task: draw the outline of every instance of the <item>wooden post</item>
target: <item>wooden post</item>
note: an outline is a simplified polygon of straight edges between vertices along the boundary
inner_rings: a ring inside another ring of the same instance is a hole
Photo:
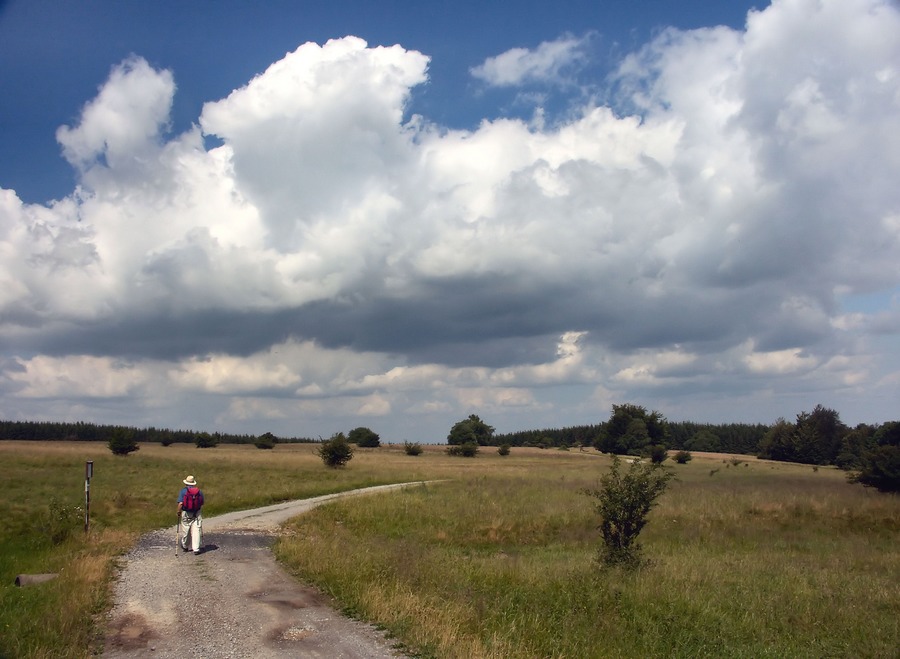
[[[84,529],[85,533],[88,533],[89,529],[90,511],[90,480],[92,476],[93,468],[93,461],[86,461],[85,468],[85,506]]]

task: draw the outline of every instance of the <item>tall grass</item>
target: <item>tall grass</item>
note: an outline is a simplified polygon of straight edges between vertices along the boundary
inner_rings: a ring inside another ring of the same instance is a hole
[[[104,611],[110,606],[110,581],[115,569],[115,559],[130,548],[142,532],[174,524],[176,498],[185,474],[197,476],[207,498],[206,515],[379,484],[424,478],[423,463],[399,459],[400,451],[360,452],[346,470],[325,469],[311,445],[282,445],[271,451],[260,451],[252,446],[225,446],[201,451],[192,445],[142,445],[139,451],[125,457],[111,455],[105,444],[73,442],[28,442],[0,441],[3,487],[0,492],[4,516],[0,529],[0,657],[86,657],[98,646]],[[91,531],[84,535],[84,463],[88,460],[95,462],[91,487]],[[58,572],[59,578],[39,586],[18,589],[14,584],[17,574]]]
[[[295,520],[275,550],[300,577],[316,582],[352,612],[380,623],[424,657],[896,657],[900,643],[900,552],[900,500],[847,484],[839,471],[757,462],[735,466],[699,459],[675,468],[680,478],[661,499],[642,538],[651,566],[636,572],[601,570],[595,561],[598,540],[590,501],[578,491],[594,482],[604,460],[545,460],[525,471],[500,462],[494,471],[373,499],[342,502]]]
[[[101,444],[0,442],[5,522],[0,528],[0,657],[87,657],[97,648],[117,558],[142,532],[174,523],[174,501],[185,474],[194,473],[205,492],[210,514],[389,482],[442,479],[446,482],[321,507],[290,524],[275,549],[291,570],[335,596],[347,611],[380,624],[422,657],[895,657],[900,643],[900,554],[900,500],[845,483],[843,473],[751,460],[747,466],[698,457],[686,465],[673,466],[679,478],[661,498],[641,539],[651,566],[638,572],[600,571],[595,561],[599,540],[591,500],[580,491],[596,485],[609,460],[592,453],[514,449],[507,458],[485,449],[476,459],[450,458],[438,447],[425,446],[422,456],[406,456],[401,446],[357,451],[347,469],[326,470],[310,445],[280,445],[268,452],[249,446],[220,446],[206,451],[183,445],[144,445],[129,457],[115,457]],[[91,533],[86,536],[72,510],[83,504],[84,460],[94,460]],[[59,579],[21,590],[12,585],[16,573],[59,572]]]

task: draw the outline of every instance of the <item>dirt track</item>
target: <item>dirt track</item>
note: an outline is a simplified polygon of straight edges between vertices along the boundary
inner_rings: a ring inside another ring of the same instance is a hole
[[[318,592],[295,581],[275,560],[269,548],[281,522],[337,498],[381,492],[419,483],[382,486],[280,504],[203,519],[203,551],[199,556],[175,551],[175,526],[146,534],[127,556],[115,589],[115,605],[111,611],[103,656],[113,658],[154,657],[194,657],[200,659],[259,657],[360,658],[404,657],[377,629],[338,614]]]

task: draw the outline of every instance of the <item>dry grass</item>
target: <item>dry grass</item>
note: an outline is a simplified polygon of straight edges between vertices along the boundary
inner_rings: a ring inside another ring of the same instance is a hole
[[[754,461],[733,467],[712,456],[674,467],[680,477],[655,510],[642,538],[651,564],[637,573],[599,570],[593,560],[597,542],[590,502],[577,491],[592,484],[608,462],[544,452],[494,464],[492,472],[465,475],[451,483],[363,501],[342,502],[295,521],[292,536],[279,543],[278,554],[304,578],[313,580],[357,613],[382,624],[426,657],[720,657],[779,656],[892,657],[899,646],[900,501],[848,484],[840,471]],[[708,476],[712,465],[722,465],[714,476]]]
[[[208,514],[388,482],[447,479],[451,482],[330,505],[298,520],[277,549],[294,570],[336,596],[350,611],[379,622],[425,657],[711,657],[780,656],[889,657],[899,648],[900,500],[847,484],[839,471],[754,460],[733,466],[730,457],[695,455],[692,463],[672,466],[680,477],[662,498],[641,538],[653,563],[640,573],[598,572],[593,561],[598,542],[591,501],[579,491],[593,486],[610,461],[594,452],[517,449],[505,458],[486,448],[474,459],[447,457],[442,447],[424,445],[422,456],[406,456],[402,446],[357,450],[347,469],[325,470],[312,445],[280,445],[270,452],[243,445],[200,450],[190,445],[146,445],[126,458],[114,457],[103,444],[0,442],[0,459],[4,463],[6,524],[0,530],[0,657],[87,657],[109,598],[108,586],[117,555],[129,547],[140,532],[170,524],[181,479],[189,472],[197,476],[209,500]],[[56,546],[47,539],[44,523],[52,497],[68,507],[83,502],[84,460],[94,460],[92,533],[86,539],[80,529]],[[17,572],[60,572],[60,578],[38,588],[17,589],[10,585]]]

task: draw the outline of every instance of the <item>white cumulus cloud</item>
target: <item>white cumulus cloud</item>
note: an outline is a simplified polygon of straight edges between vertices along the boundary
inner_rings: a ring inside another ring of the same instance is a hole
[[[492,86],[515,86],[531,82],[560,83],[566,71],[584,62],[586,56],[585,51],[590,37],[581,37],[565,36],[555,40],[542,42],[536,49],[514,48],[506,51],[497,56],[488,58],[481,64],[471,69],[470,74]]]
[[[181,134],[168,134],[176,72],[155,69],[137,56],[118,65],[74,125],[59,129],[58,138],[80,181],[70,196],[47,205],[26,204],[11,190],[0,190],[0,412],[34,413],[23,401],[60,400],[108,396],[135,410],[174,406],[173,421],[195,414],[242,429],[261,423],[327,423],[328,419],[392,418],[398,433],[487,406],[508,423],[565,425],[570,415],[597,420],[608,414],[595,401],[650,400],[672,416],[737,415],[753,403],[774,418],[822,403],[871,411],[869,400],[897,400],[897,306],[846,309],[856,299],[888,299],[900,289],[900,74],[900,11],[882,0],[779,0],[748,17],[746,29],[667,30],[623,61],[614,75],[615,103],[583,105],[578,113],[546,124],[487,117],[473,130],[450,130],[408,112],[411,94],[428,79],[428,56],[399,46],[371,47],[356,37],[300,46],[225,98],[207,102],[194,127]],[[510,51],[485,62],[472,73],[497,86],[558,78],[586,55],[585,40],[567,37],[529,51]],[[808,400],[826,390],[837,400]]]

